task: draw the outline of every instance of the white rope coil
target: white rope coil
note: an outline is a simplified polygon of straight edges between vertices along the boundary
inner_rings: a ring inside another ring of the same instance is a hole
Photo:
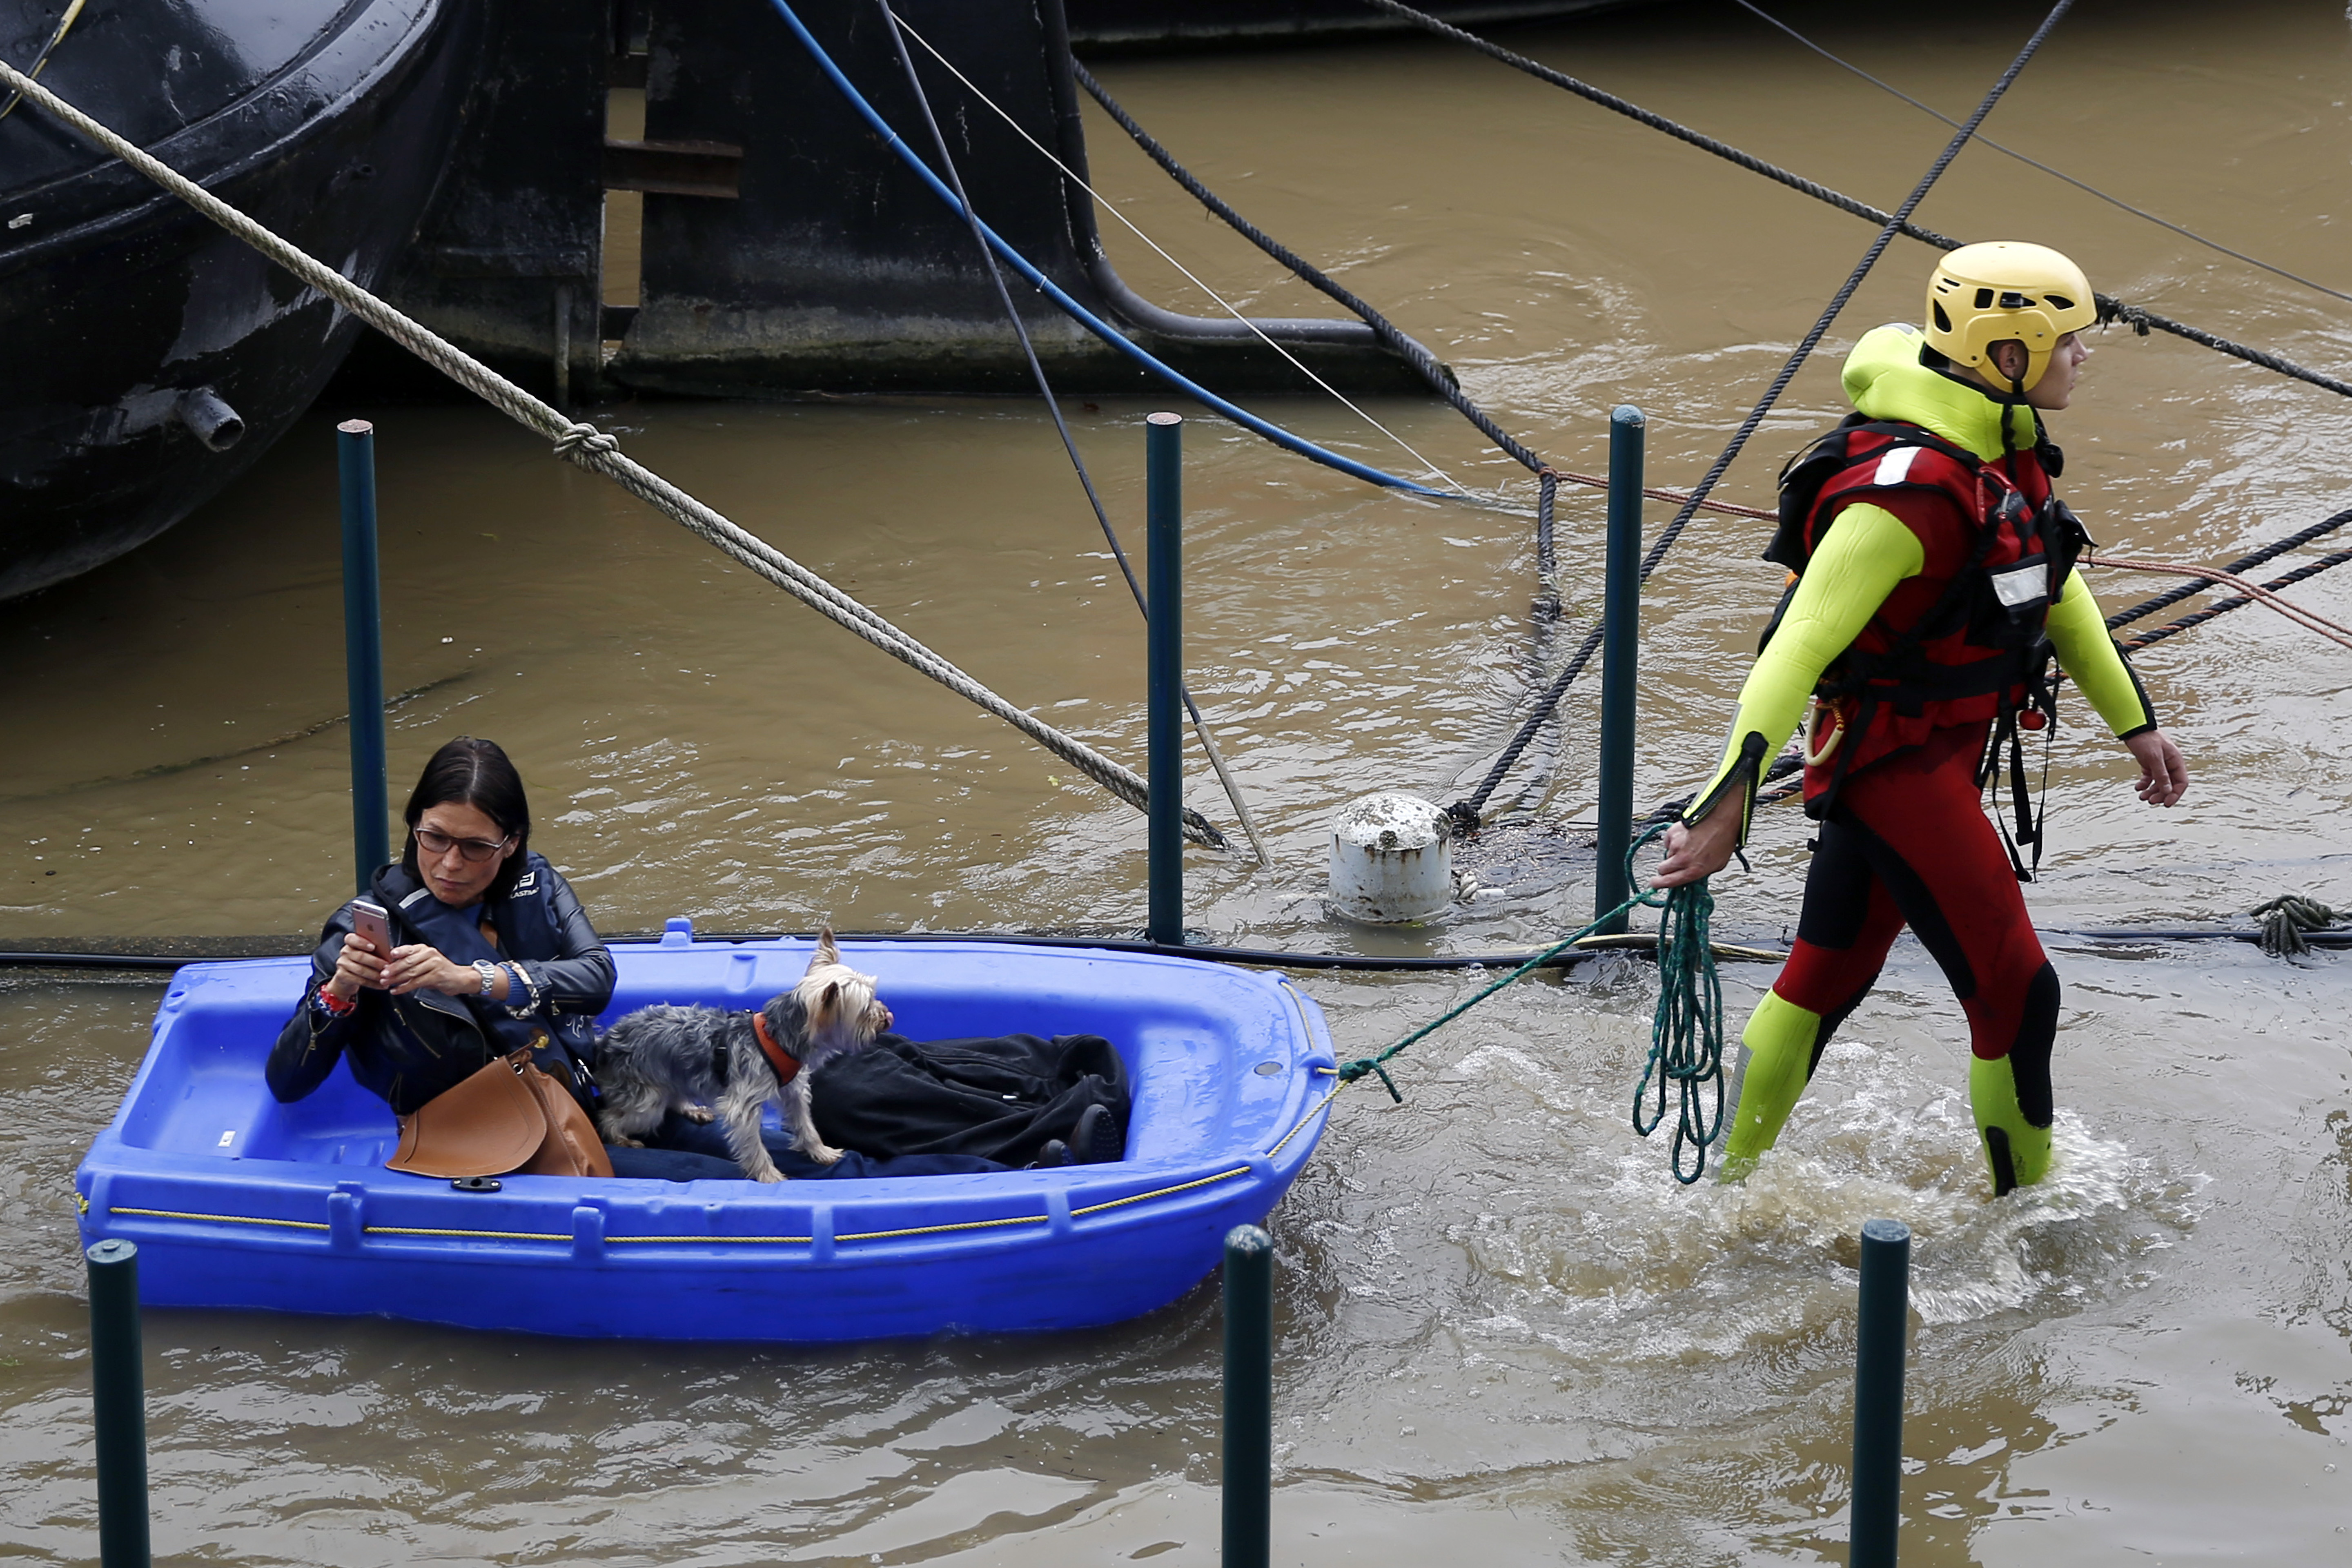
[[[558,455],[615,482],[810,608],[997,717],[1139,810],[1148,806],[1148,784],[1139,774],[1010,702],[841,590],[620,451],[614,435],[569,418],[394,308],[279,237],[0,59],[0,83],[114,156],[366,323],[551,443]],[[1195,811],[1184,812],[1186,837],[1213,847],[1224,847],[1223,836]]]

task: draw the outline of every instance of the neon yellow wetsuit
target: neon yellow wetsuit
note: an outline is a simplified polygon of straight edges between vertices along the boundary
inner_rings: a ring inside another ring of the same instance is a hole
[[[1901,745],[1853,769],[1822,822],[1792,958],[1746,1027],[1723,1173],[1742,1177],[1775,1140],[1835,1027],[1867,994],[1894,937],[1907,922],[1941,963],[1969,1016],[1974,1056],[1970,1093],[1998,1191],[2040,1179],[2047,1165],[2052,1110],[2048,1067],[2057,1013],[2058,984],[2034,936],[2005,852],[1983,813],[1974,772],[1988,724],[1981,719],[1943,727],[1915,719]],[[1855,500],[1829,520],[1778,628],[1746,679],[1722,766],[1692,811],[1695,818],[1732,788],[1742,792],[1742,841],[1756,787],[1754,758],[1769,755],[1792,731],[1822,676],[1906,586],[1914,603],[1949,580],[1958,551],[1951,506],[1914,505],[1884,491],[1888,506]],[[1992,464],[2032,463],[2033,413],[2013,406],[2010,449],[2001,439],[2002,404],[1920,362],[1920,334],[1899,325],[1865,333],[1844,365],[1844,390],[1865,417],[1912,423]],[[2110,637],[2088,586],[2070,574],[2045,625],[2061,663],[2118,737],[2154,727],[2147,697]]]

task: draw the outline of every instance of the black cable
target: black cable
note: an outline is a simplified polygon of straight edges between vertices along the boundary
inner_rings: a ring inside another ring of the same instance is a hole
[[[1396,0],[1363,1],[1436,35],[1465,45],[1519,70],[1857,216],[1883,225],[1895,220],[1889,214],[1543,65]],[[2352,396],[2352,384],[2315,372],[2273,353],[2225,340],[2147,309],[2102,294],[2095,296],[2102,323],[2121,321],[2141,336],[2156,329],[2345,396]],[[1947,251],[1958,248],[1963,242],[1906,220],[1898,225],[1901,234]]]
[[[2242,595],[2221,601],[2154,629],[2127,639],[2128,645],[2135,650],[2200,625],[2215,617],[2259,602],[2253,595]],[[2261,586],[2273,593],[2352,560],[2352,549],[2326,555]]]
[[[1643,557],[1638,578],[1644,584],[1891,241],[2074,2],[2060,0],[1894,214],[1889,215],[1872,244],[1671,521]],[[1547,721],[1570,685],[1600,647],[1604,628],[1595,625],[1571,661],[1549,689],[1470,797],[1447,808],[1456,821],[1475,824],[1488,799]],[[1394,0],[1370,0],[1373,4],[1392,7]]]
[[[2092,928],[2088,929],[2040,929],[2037,933],[2044,937],[2086,939],[2105,941],[2176,942],[2203,940],[2222,940],[2259,943],[2263,936],[2262,931],[2210,928],[2137,929],[2127,928]],[[2352,945],[2352,930],[2304,931],[2304,940],[2313,945],[2343,946]]]
[[[1274,259],[1364,321],[1380,342],[1404,359],[1433,392],[1455,408],[1501,450],[1532,472],[1543,473],[1545,461],[1509,435],[1464,394],[1452,372],[1425,347],[1402,331],[1374,307],[1249,222],[1195,177],[1117,102],[1080,61],[1071,58],[1072,76],[1150,158],[1207,209]]]
[[[2074,187],[2125,212],[2161,226],[2215,251],[2338,300],[2352,303],[2352,293],[2344,292],[2229,247],[2130,203],[1990,138],[1979,134],[1978,142]],[[1812,53],[1952,127],[1958,123],[1946,114],[1850,61],[1844,59],[1748,0],[1732,1]]]
[[[1192,958],[1257,966],[1333,972],[1435,972],[1515,968],[1535,956],[1535,952],[1447,956],[1407,957],[1318,953],[1208,945],[1176,946],[1130,939],[994,933],[841,933],[837,939],[845,942],[883,942],[914,945],[956,943],[1104,951]],[[167,972],[200,963],[236,963],[289,956],[282,953],[182,956],[103,952],[0,952],[0,968]],[[2128,928],[2042,929],[2042,936],[2114,941],[2178,942],[2201,939],[2259,942],[2260,931],[2228,928],[2132,929]],[[716,932],[698,934],[698,942],[735,943],[771,942],[784,936],[811,939],[815,933]],[[1565,952],[1546,962],[1545,967],[1567,968],[1619,952],[1644,952],[1647,949],[1635,947]],[[2352,946],[2352,930],[2306,931],[2305,940],[2316,945]],[[660,933],[610,933],[607,942],[659,947]]]
[[[2352,509],[2347,510],[2228,563],[2222,570],[2238,576],[2294,548],[2323,536],[2352,521]],[[2111,631],[2217,586],[2208,581],[2190,581],[2107,616],[2105,623]]]
[[[910,88],[934,141],[943,167],[1067,455],[1138,607],[1149,623],[1149,610],[1145,594],[1108,517],[1107,511],[1077,448],[987,238],[922,85],[888,0],[877,0]],[[1223,835],[1196,809],[1186,807],[1181,816],[1214,847],[1223,847]],[[1206,726],[1187,685],[1180,682],[1180,694],[1197,731],[1207,745]],[[1247,818],[1236,790],[1233,801],[1238,815]]]
[[[2120,321],[2144,338],[2152,328],[2341,395],[2352,396],[2352,384],[2315,372],[2271,353],[2227,340],[2138,306],[2130,305],[2105,294],[2094,294],[2102,325]]]

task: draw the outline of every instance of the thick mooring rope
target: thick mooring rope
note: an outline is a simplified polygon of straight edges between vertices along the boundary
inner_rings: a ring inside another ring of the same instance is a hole
[[[1396,0],[1363,0],[1433,34],[1462,44],[1523,72],[1848,213],[1882,225],[1895,223],[1901,234],[1948,252],[1967,243],[1883,211],[1533,60]],[[2103,293],[2094,296],[2102,323],[2121,321],[2143,337],[2151,330],[2161,331],[2342,395],[2352,396],[2352,384],[2310,370],[2273,353],[2227,340]]]
[[[1888,215],[1876,237],[1698,484],[1642,558],[1638,579],[1645,584],[1890,243],[2074,2],[2059,0],[1894,214]],[[1548,721],[1568,689],[1600,647],[1604,629],[1597,624],[1470,795],[1447,808],[1450,818],[1467,828],[1476,826],[1487,800]],[[1369,2],[1416,16],[1421,15],[1386,0]]]
[[[2325,536],[2352,521],[2352,509],[2347,509],[2225,564],[2224,572],[2239,575],[2297,547]],[[2165,592],[2106,616],[2105,624],[2110,631],[2145,617],[2203,591],[2192,582]],[[2274,589],[2277,584],[2264,585]]]
[[[1,60],[0,81],[273,261],[314,289],[551,443],[557,454],[613,480],[815,612],[1010,724],[1138,810],[1147,809],[1148,786],[1141,777],[1083,742],[1023,710],[831,584],[619,451],[617,438],[585,423],[576,423],[245,215]],[[1185,832],[1193,841],[1223,848],[1224,837],[1196,811],[1186,811]]]
[[[2194,627],[2222,615],[2259,602],[2251,593],[2221,600],[2151,630],[2126,635],[2121,640],[2127,648],[2137,649]],[[2286,588],[2352,560],[2352,550],[2335,552],[2260,585],[2261,590],[2270,594]]]
[[[87,0],[71,0],[47,41],[35,58],[26,73],[30,79],[37,79],[49,62],[51,57],[71,29],[84,8]],[[23,96],[22,92],[11,90],[5,103],[0,103],[0,120],[4,120],[16,110]]]
[[[2255,584],[2230,571],[2102,554],[2086,554],[2082,560],[2092,565],[2153,574],[2181,576],[2207,584],[2235,587],[2249,600],[2259,602],[2290,620],[2348,648],[2352,648],[2352,628],[2279,597],[2266,585]]]

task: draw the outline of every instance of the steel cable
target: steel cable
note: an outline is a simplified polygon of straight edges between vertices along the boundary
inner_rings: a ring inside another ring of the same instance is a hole
[[[1452,369],[1376,308],[1257,227],[1212,191],[1130,115],[1074,57],[1071,62],[1074,78],[1152,161],[1212,213],[1270,257],[1363,321],[1380,341],[1405,360],[1430,387],[1507,456],[1548,481],[1539,497],[1538,554],[1549,537],[1553,485],[1561,480],[1605,490],[1607,479],[1554,468],[1503,429],[1465,393]],[[1764,510],[1710,500],[1703,503],[1709,511],[1770,520],[1777,514]],[[1678,505],[1688,499],[1687,492],[1653,487],[1644,495]]]
[[[1265,345],[1360,419],[1390,439],[1465,498],[1469,491],[1293,353],[1138,226],[1042,142],[913,26],[900,18],[895,25],[905,37],[913,38],[979,100],[1009,126],[1014,132],[1146,245]],[[955,205],[945,185],[939,185],[940,193]],[[772,0],[782,11],[785,0]],[[846,76],[837,78],[838,84],[846,85]],[[1050,285],[1039,284],[1050,294]],[[805,40],[814,47],[814,37]]]
[[[1961,128],[1953,136],[1897,210],[1888,217],[1869,247],[1674,518],[1644,554],[1637,576],[1645,584],[1758,426],[1902,226],[2072,6],[2074,0],[2059,0]],[[1446,808],[1457,824],[1475,826],[1495,789],[1533,741],[1569,687],[1600,647],[1604,629],[1596,625],[1470,796]],[[1391,0],[1370,0],[1386,6]]]
[[[1108,547],[1148,626],[1150,615],[1146,597],[1083,459],[992,248],[906,45],[901,25],[887,0],[876,0],[892,37],[894,47],[982,258],[1038,389]],[[1242,826],[1261,867],[1271,862],[1253,815],[1241,794],[1186,682],[1179,682],[1179,691],[1195,733]]]
[[[2117,197],[2078,178],[1981,134],[1977,139],[1980,144],[2047,174],[2111,205],[2237,260],[2346,302],[2352,302],[2352,295],[2235,249]],[[1748,0],[1732,0],[1737,5],[1815,54],[1951,127],[1958,123],[1930,105],[1835,54]]]
[[[1848,213],[1882,225],[1895,223],[1901,234],[1944,250],[1958,249],[1964,242],[1889,214],[1504,47],[1396,0],[1363,1],[1438,36],[1467,46],[1500,62]],[[2352,396],[2352,384],[2309,369],[2269,352],[2241,344],[2105,294],[2095,295],[2102,324],[2120,321],[2142,336],[2158,330],[2342,395]]]
[[[1432,391],[1456,409],[1500,450],[1531,471],[1540,475],[1547,466],[1543,459],[1507,432],[1465,395],[1451,369],[1374,307],[1248,221],[1199,181],[1115,100],[1080,61],[1071,58],[1073,78],[1156,164],[1217,217],[1299,278],[1362,320],[1379,341],[1406,361]]]

